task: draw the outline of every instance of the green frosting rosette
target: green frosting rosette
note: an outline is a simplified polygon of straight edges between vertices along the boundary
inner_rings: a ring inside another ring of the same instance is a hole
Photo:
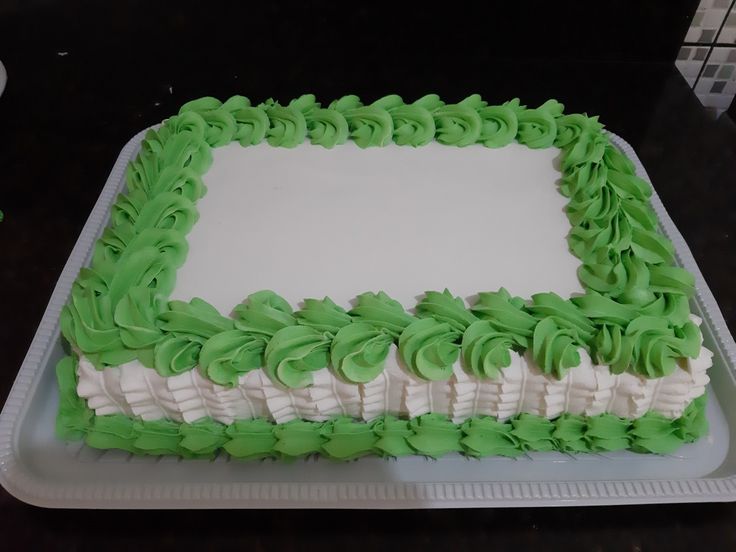
[[[393,120],[393,141],[400,146],[409,145],[415,147],[424,146],[434,139],[436,128],[432,112],[443,104],[437,95],[428,95],[411,104],[398,103],[387,109]]]
[[[342,380],[352,383],[366,383],[374,379],[383,371],[385,362],[393,342],[392,336],[384,331],[364,322],[355,322],[341,328],[333,338],[330,352],[332,365],[335,372]]]
[[[477,303],[471,308],[471,312],[480,319],[488,321],[497,331],[511,335],[514,341],[520,344],[521,348],[527,348],[538,320],[526,311],[524,301],[520,298],[511,296],[505,288],[500,288],[498,292],[483,292],[479,294]]]
[[[620,374],[627,370],[631,366],[634,350],[634,342],[631,337],[625,335],[621,327],[616,325],[604,324],[599,331],[594,341],[594,348],[596,361],[600,364],[609,366],[612,373],[616,374]]]
[[[193,456],[200,458],[214,458],[218,450],[224,446],[228,440],[226,433],[227,426],[208,418],[204,418],[190,424],[181,424],[180,429],[180,434],[182,438],[180,442],[180,446]]]
[[[585,438],[585,435],[587,427],[585,417],[568,413],[563,413],[555,422],[555,428],[552,433],[552,437],[556,442],[561,451],[569,453],[580,453],[589,452],[589,445]]]
[[[250,420],[239,420],[228,426],[225,433],[229,440],[223,446],[224,450],[235,458],[243,460],[255,460],[274,456],[274,451],[278,440],[274,433],[274,424],[264,419],[254,419]]]
[[[433,458],[437,458],[452,452],[463,452],[461,441],[463,436],[461,428],[449,420],[446,416],[439,414],[427,414],[410,419],[409,425],[414,434],[407,439],[408,443],[419,453]]]
[[[701,339],[699,329],[693,322],[688,322],[681,327],[671,327],[664,319],[648,316],[641,316],[632,321],[627,327],[625,334],[633,343],[633,368],[639,373],[649,378],[656,378],[665,376],[672,373],[677,366],[676,359],[685,357],[696,358],[699,352]]]
[[[265,350],[265,372],[272,381],[284,387],[293,389],[306,387],[312,384],[311,372],[318,370],[327,366],[329,361],[329,354],[330,340],[328,336],[308,326],[290,326],[277,331],[270,340]]]
[[[414,317],[407,313],[399,302],[392,299],[382,291],[376,294],[370,292],[361,294],[357,298],[357,305],[348,313],[357,320],[363,321],[386,331],[396,340],[408,325],[416,320]]]
[[[305,139],[307,135],[307,123],[304,114],[294,105],[282,106],[270,99],[259,106],[265,110],[270,122],[270,126],[266,132],[266,138],[270,146],[279,147],[293,148],[302,143]]]
[[[512,426],[508,423],[500,422],[490,417],[477,417],[466,420],[461,427],[464,436],[460,442],[469,456],[477,457],[496,456],[516,457],[524,453],[520,446],[520,440],[514,435]]]
[[[498,331],[491,321],[482,320],[474,323],[467,328],[462,337],[461,349],[464,369],[469,373],[480,379],[493,379],[499,377],[501,369],[511,365],[511,352],[514,347],[520,348],[527,342],[523,340],[517,340],[513,334]]]
[[[553,145],[557,134],[557,127],[555,118],[561,116],[564,106],[555,100],[549,100],[541,106],[535,109],[521,109],[517,110],[518,126],[517,139],[519,143],[523,144],[533,149],[546,148]]]
[[[567,328],[573,331],[579,336],[579,340],[583,342],[589,341],[595,333],[595,325],[581,311],[572,301],[563,299],[554,293],[540,293],[532,296],[532,304],[527,308],[532,314],[541,319],[549,318],[553,320],[555,324],[563,328]]]
[[[266,138],[266,134],[270,126],[270,122],[268,116],[262,108],[246,106],[232,113],[237,126],[234,138],[243,147],[260,144]]]
[[[523,413],[510,420],[513,428],[511,432],[520,442],[521,449],[524,451],[531,451],[542,452],[556,450],[557,446],[553,434],[556,428],[553,422],[542,417]]]
[[[368,106],[364,105],[357,96],[349,95],[331,103],[328,109],[335,110],[341,113],[347,122],[351,137],[360,148],[384,146],[391,142],[393,135],[393,119],[380,100]]]
[[[341,461],[350,460],[373,453],[375,445],[378,439],[369,424],[357,422],[348,417],[339,416],[322,425],[322,436],[327,440],[322,446],[323,452],[332,459]]]
[[[513,141],[518,131],[518,120],[516,110],[506,105],[499,106],[489,106],[481,108],[478,112],[481,119],[481,129],[478,141],[487,147],[495,148],[504,147]]]
[[[578,349],[584,345],[578,333],[573,329],[559,327],[553,317],[542,319],[536,326],[532,340],[532,352],[534,360],[542,371],[546,374],[550,374],[559,379],[563,378],[569,369],[580,364],[580,357]]]
[[[447,380],[452,373],[453,365],[458,359],[460,351],[459,341],[460,333],[453,329],[448,323],[440,322],[432,318],[416,320],[406,328],[399,338],[399,351],[401,359],[408,370],[418,377],[427,380]]]
[[[158,373],[165,377],[172,376],[189,370],[195,367],[199,361],[200,352],[205,342],[219,333],[234,329],[234,324],[232,320],[224,317],[211,305],[202,299],[194,298],[188,303],[181,301],[170,301],[167,310],[159,314],[158,318],[161,323],[161,327],[168,335],[156,344],[154,351],[154,367]]]
[[[327,441],[323,434],[323,424],[318,422],[313,422],[297,419],[273,427],[273,432],[276,442],[273,447],[273,451],[279,454],[282,459],[292,460],[298,458],[319,453],[323,445]]]
[[[371,428],[378,439],[374,444],[374,449],[378,454],[388,457],[398,457],[410,455],[415,453],[414,449],[408,444],[408,438],[413,435],[413,431],[409,426],[410,422],[388,415],[378,417],[378,418],[371,423]]]
[[[237,328],[246,332],[270,337],[283,328],[295,325],[297,321],[288,302],[271,290],[263,290],[248,296],[245,302],[235,307],[233,313],[236,318],[235,324]]]
[[[185,457],[193,457],[190,451],[180,446],[181,439],[180,424],[170,420],[155,420],[151,421],[141,420],[135,420],[133,423],[132,431],[135,436],[133,446],[137,453],[141,453],[149,455],[177,455]]]
[[[154,368],[154,346],[164,338],[164,334],[160,327],[159,315],[163,312],[164,307],[162,297],[157,295],[154,289],[146,287],[134,287],[117,303],[113,318],[120,331],[120,338],[124,346],[135,350],[138,358],[143,365],[150,368]]]
[[[90,424],[87,429],[85,441],[88,446],[99,449],[118,449],[133,453],[137,452],[135,445],[138,436],[135,431],[133,419],[121,414],[115,414],[104,416],[93,416]]]
[[[475,94],[456,104],[443,105],[433,111],[436,129],[436,139],[439,143],[461,147],[474,144],[479,140],[483,126],[483,122],[478,112],[480,108],[484,107],[488,104],[482,100],[479,95]]]
[[[294,314],[298,323],[302,325],[309,326],[321,332],[329,333],[334,336],[339,330],[352,322],[352,318],[345,310],[334,303],[328,296],[321,300],[315,299],[306,299],[303,308]]]
[[[446,289],[443,292],[427,291],[424,297],[418,304],[416,308],[417,314],[420,318],[426,318],[431,317],[438,321],[449,324],[455,330],[461,332],[465,331],[469,326],[479,319],[465,308],[465,304],[461,298],[455,297]]]
[[[601,414],[601,415],[590,417],[587,422],[586,438],[590,444],[592,451],[597,451],[610,452],[618,450],[624,450],[630,447],[630,423],[629,421],[610,414]]]
[[[302,112],[305,118],[308,136],[311,143],[330,149],[336,145],[344,144],[349,139],[349,129],[347,120],[339,111],[332,109],[324,109],[312,94],[308,94],[291,101],[289,106]]]
[[[233,387],[238,385],[240,376],[263,365],[266,342],[263,336],[251,334],[238,329],[224,331],[217,334],[208,339],[203,345],[199,354],[199,364],[204,376],[218,384]]]

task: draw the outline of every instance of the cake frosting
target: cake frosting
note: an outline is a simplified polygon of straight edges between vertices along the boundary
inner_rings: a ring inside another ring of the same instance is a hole
[[[253,106],[245,97],[196,99],[147,135],[126,176],[127,190],[111,209],[111,224],[96,245],[90,268],[82,269],[61,317],[62,332],[74,352],[58,366],[61,400],[57,428],[62,437],[84,437],[89,445],[146,454],[212,455],[222,448],[234,456],[291,458],[316,453],[344,460],[370,453],[386,455],[463,453],[473,456],[552,450],[580,452],[622,449],[665,454],[706,432],[703,405],[711,357],[687,301],[694,291],[693,277],[675,264],[672,244],[659,232],[648,183],[637,176],[630,161],[611,144],[596,117],[565,113],[554,99],[530,109],[515,100],[491,107],[476,94],[452,105],[431,94],[409,104],[392,94],[367,105],[350,95],[323,106],[307,94],[284,105],[271,100]],[[538,251],[514,248],[512,232],[524,237],[539,231]],[[552,210],[526,221],[512,212],[534,203]],[[466,213],[450,204],[463,194],[474,198]],[[511,175],[505,165],[521,162],[531,172]],[[486,275],[509,279],[510,292]],[[207,189],[217,189],[218,201],[202,199]],[[285,288],[281,295],[263,288],[274,282]],[[288,171],[263,176],[276,162]],[[494,203],[506,193],[512,198],[506,206]],[[537,225],[543,217],[554,222],[549,229]],[[362,245],[351,248],[351,231]]]
[[[609,367],[594,364],[585,350],[580,349],[581,363],[559,380],[542,372],[530,354],[511,353],[512,362],[494,379],[482,379],[467,373],[458,360],[452,366],[452,374],[447,380],[429,381],[413,375],[404,367],[396,347],[392,344],[383,373],[364,384],[345,383],[327,366],[313,373],[313,383],[307,388],[290,389],[275,385],[262,368],[239,377],[235,388],[214,384],[195,369],[176,376],[164,377],[136,361],[99,371],[83,356],[79,359],[77,392],[98,415],[121,414],[138,416],[145,420],[168,419],[190,423],[204,417],[228,424],[241,419],[263,418],[280,424],[297,419],[323,422],[334,416],[346,416],[367,422],[384,415],[412,418],[429,413],[443,414],[458,424],[474,416],[483,415],[505,420],[522,413],[531,413],[551,420],[565,413],[590,416],[606,413],[633,420],[650,410],[671,419],[680,417],[691,401],[702,395],[709,380],[706,371],[711,365],[712,352],[702,346],[697,359],[685,359],[670,375],[649,379],[629,373],[612,374]]]

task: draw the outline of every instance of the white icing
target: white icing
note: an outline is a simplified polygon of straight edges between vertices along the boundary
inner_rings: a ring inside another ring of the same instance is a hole
[[[201,296],[226,315],[251,292],[271,288],[295,306],[305,298],[328,296],[344,308],[361,292],[382,289],[409,308],[416,306],[416,294],[424,290],[441,290],[450,285],[454,294],[465,297],[504,286],[514,295],[529,297],[540,290],[553,291],[564,297],[583,291],[576,274],[580,261],[570,253],[565,237],[571,228],[564,210],[567,200],[556,188],[561,173],[555,169],[556,148],[532,150],[516,143],[497,150],[478,145],[459,148],[432,143],[420,148],[392,146],[362,150],[351,142],[329,150],[306,143],[292,149],[262,145],[245,148],[236,143],[213,150],[214,163],[203,178],[209,192],[197,203],[200,218],[187,237],[189,248],[185,264],[178,269],[173,298],[185,300]],[[477,254],[493,250],[493,255]]]

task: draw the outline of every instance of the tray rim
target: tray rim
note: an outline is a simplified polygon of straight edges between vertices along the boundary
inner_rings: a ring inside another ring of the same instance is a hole
[[[122,149],[63,269],[0,416],[0,485],[19,500],[41,507],[102,508],[325,508],[340,507],[386,509],[413,508],[447,508],[500,506],[517,507],[736,501],[736,475],[712,478],[565,481],[469,482],[431,482],[329,483],[186,483],[61,485],[50,487],[25,468],[18,457],[18,430],[29,405],[28,401],[47,365],[52,346],[59,338],[59,317],[80,267],[84,264],[119,190],[126,167],[138,148],[148,127],[131,138]],[[716,354],[725,360],[733,379],[736,362],[736,344],[729,332],[722,314],[688,247],[652,186],[651,202],[664,232],[674,245],[678,261],[694,275],[696,286],[695,298],[715,338]],[[609,132],[612,142],[634,162],[638,175],[650,181],[634,149],[618,135]]]

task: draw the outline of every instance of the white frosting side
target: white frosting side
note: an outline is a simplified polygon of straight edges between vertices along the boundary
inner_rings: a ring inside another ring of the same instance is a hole
[[[702,395],[709,380],[706,370],[711,366],[713,353],[703,346],[697,359],[683,359],[672,374],[661,378],[649,379],[628,373],[613,375],[607,366],[594,365],[586,350],[580,349],[581,363],[559,380],[543,373],[529,355],[512,354],[512,364],[502,371],[496,380],[479,379],[466,373],[459,362],[453,366],[453,374],[449,380],[430,382],[417,378],[403,366],[396,347],[392,346],[383,372],[371,382],[359,385],[346,383],[336,378],[328,367],[312,373],[314,384],[309,388],[289,390],[274,384],[260,368],[240,377],[238,387],[226,388],[203,377],[198,368],[176,376],[165,378],[136,361],[99,371],[82,355],[78,369],[78,393],[98,415],[120,413],[139,416],[147,420],[166,418],[190,423],[206,416],[227,424],[234,420],[264,417],[281,424],[296,418],[321,422],[339,414],[368,421],[385,413],[411,417],[431,412],[449,415],[457,423],[475,415],[487,415],[505,419],[522,412],[553,418],[564,412],[594,416],[606,412],[632,420],[651,410],[670,418],[679,417],[692,400]]]

